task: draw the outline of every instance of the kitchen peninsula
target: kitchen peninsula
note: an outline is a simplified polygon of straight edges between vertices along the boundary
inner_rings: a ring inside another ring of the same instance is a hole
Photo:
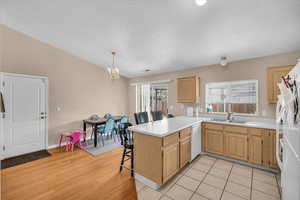
[[[261,146],[263,138],[267,138],[266,136],[274,132],[275,126],[273,123],[256,122],[243,122],[238,121],[228,122],[224,120],[218,120],[209,118],[189,117],[180,116],[174,118],[157,121],[134,126],[128,128],[133,132],[134,138],[135,157],[134,162],[136,179],[157,190],[161,185],[165,183],[175,175],[186,165],[191,161],[191,150],[194,143],[192,135],[192,127],[198,125],[201,127],[198,132],[193,134],[200,134],[199,140],[197,144],[201,146],[197,147],[204,152],[246,162],[267,168],[276,168],[276,163],[272,166],[269,164],[273,157],[272,146],[273,140],[269,140],[268,147]],[[265,158],[266,164],[263,163]]]

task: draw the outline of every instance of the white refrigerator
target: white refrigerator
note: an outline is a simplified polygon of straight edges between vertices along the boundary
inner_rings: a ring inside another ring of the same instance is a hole
[[[300,58],[297,64],[289,74],[290,82],[283,81],[278,85],[280,89],[281,93],[278,97],[277,109],[276,113],[277,129],[277,146],[276,151],[277,161],[279,166],[281,170],[281,182],[282,200],[300,200],[300,135],[299,104],[300,96],[299,98],[300,90]],[[292,87],[288,88],[290,86],[285,83],[295,83]]]

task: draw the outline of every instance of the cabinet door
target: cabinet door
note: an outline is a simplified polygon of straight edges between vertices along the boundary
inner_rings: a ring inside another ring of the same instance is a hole
[[[199,84],[198,77],[194,76],[192,77],[178,78],[177,81],[177,102],[186,103],[197,103],[198,99],[198,95],[199,93],[198,91],[199,89],[198,82]]]
[[[277,168],[276,153],[276,132],[273,130],[265,130],[263,136],[263,164],[264,166],[273,168]]]
[[[274,130],[267,130],[269,131],[270,147],[270,167],[273,168],[277,168],[278,166],[277,167],[276,151],[276,131]]]
[[[271,67],[267,69],[268,77],[268,100],[270,104],[276,104],[277,102],[277,97],[279,94],[279,90],[277,86],[277,84],[281,81],[281,77],[286,75],[290,72],[293,67],[294,66],[281,66],[279,67]]]
[[[250,136],[249,137],[249,162],[260,165],[262,164],[262,141],[263,141],[261,136],[256,135],[252,135]]]
[[[165,182],[174,175],[176,174],[179,169],[179,143],[175,143],[177,144],[169,145],[171,146],[164,147],[163,154],[163,182]]]
[[[223,133],[222,131],[218,131],[207,129],[205,129],[205,143],[206,151],[212,153],[220,154],[222,155],[224,150],[223,149]]]
[[[189,137],[187,138],[183,139],[185,140],[180,141],[180,168],[182,168],[184,166],[190,161],[191,157],[191,138]]]
[[[247,159],[248,155],[248,142],[247,140],[248,136],[244,134],[240,134],[227,132],[224,132],[225,144],[225,156],[226,156],[242,160],[249,160]]]

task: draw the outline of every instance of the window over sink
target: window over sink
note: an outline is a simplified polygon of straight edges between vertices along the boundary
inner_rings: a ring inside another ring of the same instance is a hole
[[[205,111],[209,113],[220,113],[231,112],[239,114],[248,114],[253,115],[257,114],[258,110],[258,80],[242,80],[244,81],[239,81],[217,82],[207,83],[205,87]]]

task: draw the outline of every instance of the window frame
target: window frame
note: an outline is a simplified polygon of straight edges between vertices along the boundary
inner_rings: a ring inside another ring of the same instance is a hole
[[[135,95],[136,99],[135,112],[142,112],[146,111],[150,113],[156,109],[152,110],[152,103],[153,105],[152,98],[152,90],[155,90],[157,86],[161,86],[161,90],[162,89],[167,91],[167,96],[166,100],[167,106],[167,111],[168,113],[169,101],[169,88],[168,83],[170,82],[162,81],[158,81],[154,82],[147,82],[143,83],[135,84]],[[140,107],[142,103],[141,102],[142,98],[138,96],[142,93],[140,93],[138,94],[138,90],[140,90],[139,92],[141,92],[143,87],[143,86],[147,85],[149,88],[149,97],[148,102],[149,104],[148,109],[150,110],[147,110],[147,108],[142,108]],[[138,89],[139,87],[140,89]],[[140,99],[140,103],[139,101]]]
[[[256,86],[255,85],[256,91],[256,112],[254,113],[243,113],[231,112],[236,116],[258,116],[260,111],[259,94],[259,81],[254,79],[251,79],[247,80],[236,80],[232,81],[214,82],[209,82],[205,84],[205,97],[204,108],[204,112],[207,114],[218,114],[223,115],[228,113],[226,112],[207,112],[207,102],[206,104],[207,98],[207,94],[209,86],[209,85],[214,84],[218,85],[216,84],[223,85],[221,84],[239,83],[254,82]],[[226,105],[226,103],[223,104]]]

